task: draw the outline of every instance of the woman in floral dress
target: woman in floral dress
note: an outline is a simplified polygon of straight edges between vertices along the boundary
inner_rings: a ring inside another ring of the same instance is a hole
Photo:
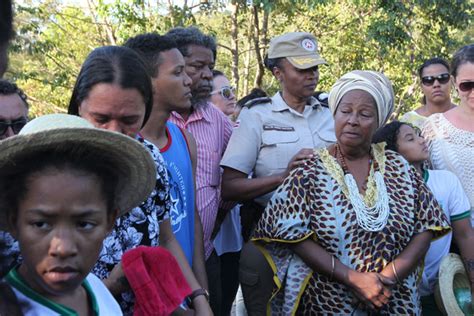
[[[421,311],[416,284],[420,262],[428,248],[432,238],[440,236],[449,231],[449,225],[437,203],[415,170],[399,155],[390,151],[385,153],[383,144],[371,145],[371,139],[377,128],[385,123],[393,109],[393,91],[390,81],[381,73],[370,71],[354,71],[341,77],[330,92],[329,105],[334,116],[337,143],[324,149],[314,150],[314,157],[307,160],[306,164],[294,170],[277,191],[269,203],[255,232],[254,241],[265,254],[274,270],[278,290],[272,298],[269,311],[273,315],[306,314],[342,314],[363,315],[370,311],[376,311],[382,314],[419,315]]]

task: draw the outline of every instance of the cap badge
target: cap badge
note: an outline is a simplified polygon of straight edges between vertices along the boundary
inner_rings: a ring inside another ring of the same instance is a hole
[[[310,39],[304,39],[301,43],[301,45],[305,50],[310,51],[314,51],[316,48],[316,44]]]

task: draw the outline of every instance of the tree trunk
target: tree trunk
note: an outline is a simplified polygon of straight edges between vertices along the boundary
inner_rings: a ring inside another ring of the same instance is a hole
[[[254,28],[253,37],[254,47],[256,55],[257,63],[257,71],[256,76],[254,82],[254,86],[260,88],[262,85],[263,78],[264,72],[264,67],[263,60],[261,52],[260,43],[260,32],[259,23],[258,8],[255,4],[252,9],[253,17]]]
[[[100,25],[104,30],[107,35],[109,45],[117,45],[117,39],[114,30],[106,16],[102,16],[102,21],[97,21],[97,19],[96,18],[97,23],[96,24]],[[91,14],[96,17],[100,17],[100,15],[97,10],[97,5],[93,0],[89,0],[91,1],[88,1],[89,9],[91,10]]]
[[[103,44],[106,45],[106,40],[104,35],[103,34],[102,29],[99,25],[99,21],[98,21],[94,3],[91,2],[94,0],[87,0],[88,7],[91,15],[94,21],[94,25],[100,37]]]
[[[116,45],[116,38],[115,33],[113,29],[108,21],[106,17],[102,17],[103,21],[99,21],[98,18],[100,16],[97,10],[97,5],[93,0],[89,0],[87,1],[90,12],[94,19],[95,24],[101,37],[104,41],[108,40],[107,44],[110,45]],[[101,35],[103,34],[101,30],[99,30],[99,28],[104,30],[106,34],[106,36]]]
[[[243,96],[247,95],[250,91],[249,86],[250,68],[252,53],[251,45],[252,41],[252,23],[248,23],[247,32],[247,36],[246,47],[244,65],[244,76],[243,89],[244,93]]]
[[[232,73],[232,80],[233,84],[236,88],[236,95],[238,95],[239,83],[240,80],[239,75],[239,54],[238,31],[238,23],[239,5],[239,1],[233,1],[232,6],[232,13],[231,17],[232,21],[231,35],[232,43],[231,45],[232,49],[231,51],[232,55],[232,67],[231,65]]]
[[[168,0],[168,7],[169,15],[171,22],[171,26],[174,27],[176,26],[175,13],[176,15],[173,4],[171,0]],[[187,5],[186,1],[185,4],[186,5]]]
[[[269,41],[268,40],[268,29],[269,15],[270,11],[266,9],[264,9],[264,13],[262,21],[262,27],[261,32],[263,51],[263,56],[265,56],[268,46]]]

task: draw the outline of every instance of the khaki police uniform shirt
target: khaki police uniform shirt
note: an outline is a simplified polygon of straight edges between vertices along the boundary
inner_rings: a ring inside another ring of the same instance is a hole
[[[271,103],[256,104],[250,108],[243,108],[240,114],[224,155],[221,161],[221,166],[231,168],[247,174],[253,173],[252,177],[256,178],[280,174],[284,172],[293,156],[303,148],[318,148],[325,147],[336,142],[333,117],[329,109],[320,105],[316,98],[311,98],[311,104],[306,106],[303,113],[299,113],[288,106],[281,96],[279,91],[271,99]],[[255,201],[264,206],[272,196],[273,191],[255,199]]]

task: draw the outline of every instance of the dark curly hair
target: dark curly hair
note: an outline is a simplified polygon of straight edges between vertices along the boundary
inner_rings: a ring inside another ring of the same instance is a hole
[[[25,105],[28,109],[29,106],[26,95],[16,84],[4,79],[0,79],[0,95],[6,95],[17,94],[25,104]]]
[[[178,47],[176,41],[169,36],[165,35],[160,35],[156,33],[148,33],[144,34],[141,34],[134,37],[128,39],[123,45],[132,49],[138,53],[150,67],[150,73],[152,77],[157,77],[159,68],[162,62],[162,58],[160,58],[161,52],[167,51]]]
[[[385,142],[386,144],[386,149],[398,152],[397,140],[401,126],[406,125],[413,127],[411,124],[405,122],[397,121],[393,121],[378,129],[374,135],[372,139],[372,143],[376,143]]]

